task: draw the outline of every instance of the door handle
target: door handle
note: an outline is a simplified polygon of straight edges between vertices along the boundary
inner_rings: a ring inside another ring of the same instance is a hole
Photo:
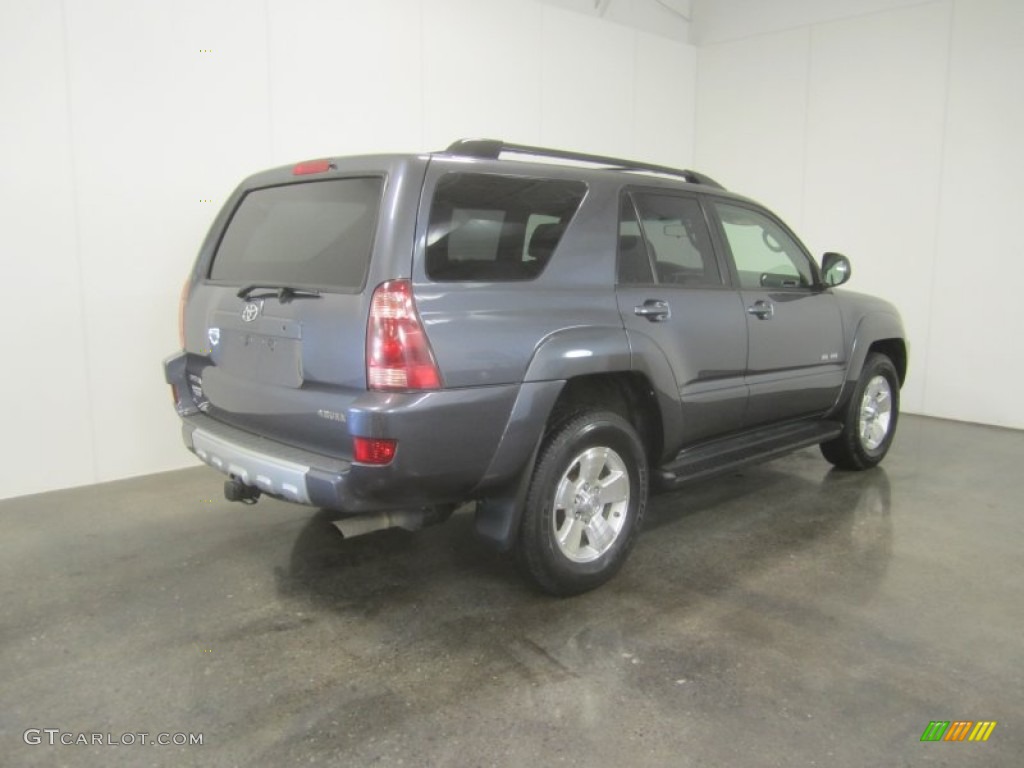
[[[747,308],[748,314],[755,316],[763,320],[772,318],[774,314],[774,306],[771,301],[759,300]]]
[[[640,317],[644,317],[651,322],[658,322],[670,318],[670,308],[668,302],[662,300],[648,299],[641,305],[634,307],[634,314]]]

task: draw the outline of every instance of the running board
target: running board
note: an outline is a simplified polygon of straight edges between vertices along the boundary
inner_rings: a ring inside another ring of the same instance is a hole
[[[735,469],[745,465],[769,460],[798,449],[824,442],[838,436],[842,430],[842,425],[832,421],[813,421],[763,429],[681,451],[674,460],[657,469],[653,474],[654,484],[661,489],[672,489],[686,482]]]

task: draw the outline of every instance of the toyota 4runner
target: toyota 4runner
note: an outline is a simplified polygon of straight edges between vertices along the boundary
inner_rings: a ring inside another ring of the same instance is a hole
[[[474,501],[477,533],[503,550],[514,550],[526,576],[547,592],[570,595],[596,587],[620,568],[639,531],[650,489],[661,489],[817,443],[828,462],[859,471],[881,462],[894,437],[908,357],[899,313],[885,301],[836,289],[851,276],[848,258],[827,252],[819,266],[788,227],[767,209],[692,171],[490,140],[466,140],[437,153],[331,158],[261,172],[242,182],[217,215],[181,294],[181,351],[164,362],[188,449],[225,476],[226,498],[253,503],[260,495],[336,510],[345,536],[397,525],[411,529],[442,520],[460,503]]]

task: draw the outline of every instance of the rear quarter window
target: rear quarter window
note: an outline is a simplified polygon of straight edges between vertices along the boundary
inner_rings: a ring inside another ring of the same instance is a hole
[[[511,281],[533,279],[544,269],[586,193],[586,185],[580,181],[515,177],[476,173],[451,173],[442,177],[436,187],[431,207],[426,254],[426,273],[434,281]]]
[[[361,290],[366,279],[384,182],[381,177],[323,180],[256,189],[247,193],[234,212],[214,256],[208,276],[212,280],[234,283],[262,283],[346,290]]]

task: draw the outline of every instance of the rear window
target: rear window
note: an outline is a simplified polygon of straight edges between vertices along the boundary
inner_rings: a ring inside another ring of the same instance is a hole
[[[439,281],[504,281],[533,279],[544,269],[586,192],[586,184],[576,181],[514,177],[474,173],[452,173],[441,178],[436,189],[431,209],[425,266],[429,278]]]
[[[217,249],[209,274],[210,279],[235,283],[263,283],[360,291],[365,282],[384,182],[378,177],[337,179],[285,185],[254,190],[247,193],[235,211]]]

